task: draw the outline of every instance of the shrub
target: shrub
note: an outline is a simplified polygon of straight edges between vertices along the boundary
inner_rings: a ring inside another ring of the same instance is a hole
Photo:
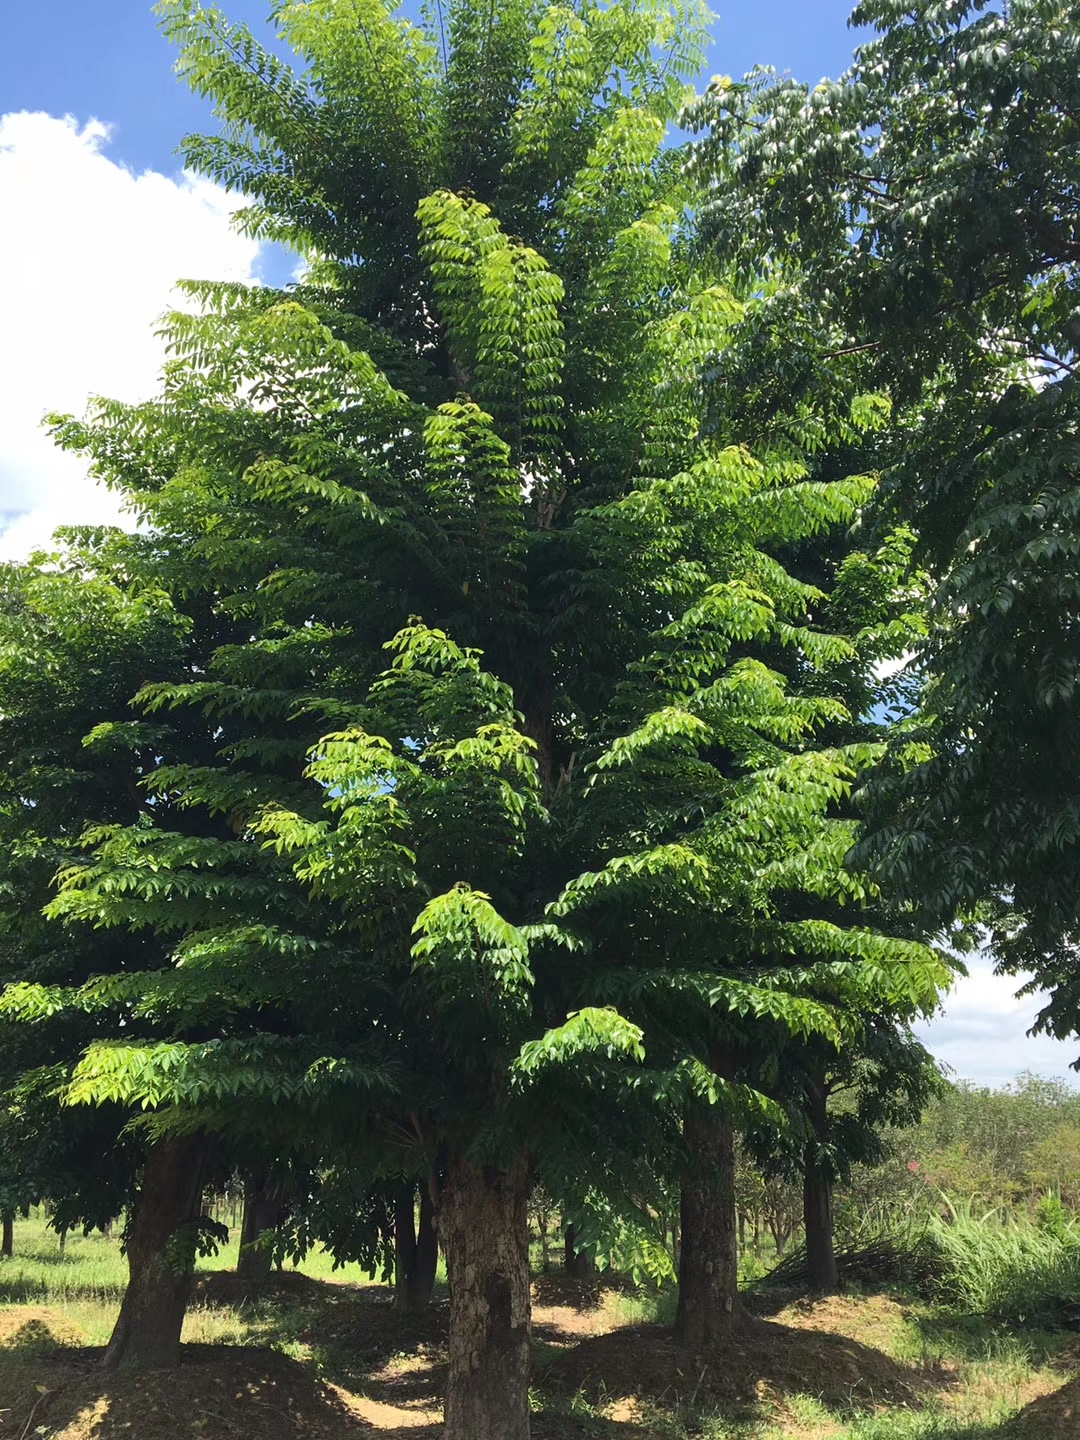
[[[947,1214],[931,1219],[923,1242],[937,1261],[933,1297],[967,1311],[1011,1324],[1053,1327],[1080,1322],[1080,1225],[1055,1213],[1053,1225],[1034,1223],[1024,1215],[996,1208],[977,1217],[970,1202],[946,1202]]]

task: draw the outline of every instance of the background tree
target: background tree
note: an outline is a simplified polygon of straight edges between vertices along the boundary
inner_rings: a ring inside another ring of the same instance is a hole
[[[130,699],[141,680],[175,673],[183,663],[187,639],[184,625],[160,593],[131,594],[94,570],[95,536],[75,536],[65,553],[38,557],[24,566],[7,565],[0,575],[0,744],[4,757],[0,810],[3,876],[0,885],[0,965],[5,982],[77,986],[93,975],[155,964],[154,948],[135,936],[106,941],[86,925],[64,933],[41,916],[57,869],[70,862],[85,826],[147,819],[146,799],[138,787],[156,743],[156,728],[137,724]],[[62,1105],[63,1093],[83,1050],[102,1030],[87,1011],[58,1006],[31,1031],[4,1020],[0,1060],[0,1192],[6,1217],[46,1200],[60,1235],[77,1225],[106,1226],[129,1204],[145,1147],[141,1136],[127,1128],[129,1113],[116,1106],[77,1112]],[[105,733],[111,724],[128,730],[135,744],[117,747]]]
[[[886,1158],[888,1133],[917,1123],[933,1097],[944,1088],[937,1064],[909,1030],[910,1001],[890,1015],[888,1001],[880,997],[862,1022],[853,1024],[840,1047],[814,1036],[784,1056],[780,1068],[792,1123],[779,1149],[772,1134],[757,1134],[755,1150],[765,1171],[784,1175],[800,1183],[807,1282],[812,1290],[827,1294],[840,1288],[840,1276],[834,1244],[834,1189],[849,1182],[855,1166],[875,1167]],[[922,999],[927,1011],[937,1005],[937,993],[928,991]]]
[[[190,1121],[173,1134],[118,1096],[91,1110],[66,1105],[76,1067],[87,1047],[119,1030],[132,1045],[174,1033],[138,1002],[129,978],[169,965],[169,950],[145,927],[107,936],[87,916],[61,928],[43,915],[57,872],[75,863],[88,833],[99,840],[125,832],[150,855],[172,825],[175,845],[189,857],[228,829],[219,816],[192,817],[146,789],[146,780],[166,755],[191,761],[216,752],[204,725],[149,720],[132,698],[140,685],[200,673],[206,652],[229,631],[229,621],[197,606],[185,613],[152,581],[141,585],[111,550],[115,537],[90,531],[69,533],[63,550],[4,571],[1,734],[8,758],[0,820],[5,830],[4,958],[7,984],[4,1007],[5,1122],[0,1132],[12,1207],[48,1200],[60,1235],[77,1224],[102,1226],[127,1211],[124,1238],[132,1281],[105,1360],[110,1368],[175,1361],[195,1252],[212,1238],[201,1207],[203,1183],[211,1178],[215,1149]]]
[[[741,84],[717,80],[690,117],[709,130],[697,156],[715,191],[702,225],[723,253],[751,268],[762,251],[793,253],[806,278],[803,294],[818,329],[839,328],[843,345],[902,408],[884,502],[915,527],[936,584],[931,629],[916,666],[927,682],[923,703],[925,751],[897,745],[894,779],[876,786],[872,847],[905,893],[922,897],[929,923],[943,924],[985,902],[992,950],[1006,970],[1033,973],[1051,996],[1036,1023],[1059,1037],[1076,1031],[1076,609],[1077,262],[1080,231],[1076,205],[1077,30],[1074,6],[1025,0],[1001,10],[978,4],[896,6],[874,0],[853,17],[877,30],[844,78],[809,89],[758,71]]]

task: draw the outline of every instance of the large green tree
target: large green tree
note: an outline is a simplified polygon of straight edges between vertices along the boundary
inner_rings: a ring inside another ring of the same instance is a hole
[[[223,632],[196,672],[143,686],[137,704],[200,735],[210,753],[162,741],[143,780],[150,815],[97,833],[63,874],[51,918],[151,937],[172,963],[67,989],[26,984],[9,993],[4,1012],[33,1022],[66,1010],[94,1015],[109,1034],[86,1052],[68,1096],[75,1102],[143,1106],[178,1143],[197,1133],[299,1144],[381,1177],[439,1171],[438,1224],[452,1290],[447,1436],[515,1440],[528,1434],[527,1194],[535,1177],[581,1212],[645,1211],[655,1168],[671,1163],[680,1118],[704,1220],[695,1261],[702,1317],[732,1313],[731,1206],[711,1207],[709,1188],[729,1173],[731,1111],[764,1103],[715,1049],[729,1031],[839,1034],[843,1019],[812,993],[821,970],[843,972],[859,994],[884,970],[920,989],[940,971],[920,945],[816,914],[816,900],[860,899],[839,861],[852,841],[844,796],[872,751],[824,740],[851,717],[842,697],[871,652],[813,623],[824,593],[784,567],[785,548],[856,519],[874,484],[862,473],[813,476],[791,445],[713,430],[700,374],[747,312],[722,274],[690,244],[684,157],[661,143],[697,61],[704,16],[695,8],[456,4],[420,27],[375,3],[284,5],[277,20],[307,68],[296,75],[212,11],[165,7],[185,73],[219,105],[225,134],[188,144],[190,161],[256,197],[243,222],[304,248],[313,272],[292,296],[228,286],[189,286],[196,313],[172,317],[162,394],[147,405],[103,404],[56,429],[142,517],[139,533],[104,539],[95,564],[134,593],[163,593],[178,613],[215,616]],[[113,724],[98,737],[130,746],[132,733]]]
[[[155,583],[133,584],[130,570],[108,563],[109,535],[88,530],[67,533],[56,551],[4,569],[0,621],[0,746],[5,760],[0,819],[4,837],[0,945],[7,1002],[0,1051],[0,1196],[7,1211],[48,1200],[56,1229],[106,1224],[126,1210],[125,1242],[133,1281],[105,1363],[174,1359],[196,1248],[206,1235],[200,1200],[215,1148],[206,1133],[166,1134],[160,1121],[119,1100],[89,1109],[65,1104],[75,1068],[87,1047],[122,1030],[132,1044],[170,1036],[175,1028],[133,1002],[125,978],[173,965],[172,947],[144,928],[109,935],[85,919],[61,928],[43,915],[57,875],[80,857],[87,838],[129,831],[150,847],[162,830],[197,852],[200,839],[230,833],[221,816],[181,812],[145,785],[165,753],[188,762],[216,756],[216,741],[203,722],[148,718],[133,698],[139,686],[201,674],[206,658],[232,629],[229,619],[198,603],[185,613]],[[36,1010],[33,1029],[19,1023],[26,999],[42,987],[54,999]],[[90,981],[96,998],[79,989]],[[176,1241],[168,1264],[162,1252]]]

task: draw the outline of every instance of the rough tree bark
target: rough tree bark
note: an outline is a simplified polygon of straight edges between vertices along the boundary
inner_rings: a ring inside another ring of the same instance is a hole
[[[170,1136],[155,1141],[147,1152],[139,1194],[136,1200],[127,1245],[129,1281],[118,1318],[103,1359],[105,1369],[133,1371],[177,1365],[180,1357],[180,1335],[192,1281],[191,1268],[171,1266],[166,1248],[179,1227],[199,1217],[209,1141],[203,1136]]]
[[[681,1344],[696,1350],[709,1347],[727,1340],[743,1319],[738,1290],[738,1252],[735,1192],[735,1159],[734,1128],[731,1113],[722,1106],[695,1101],[688,1106],[684,1119],[684,1139],[695,1160],[684,1173],[681,1191],[681,1241],[676,1335]],[[730,1079],[735,1067],[724,1055],[715,1055],[711,1064],[715,1072]]]
[[[423,1313],[431,1301],[437,1271],[438,1251],[438,1237],[435,1225],[434,1208],[429,1187],[425,1182],[420,1189],[419,1219],[417,1223],[414,1186],[403,1187],[395,1199],[395,1307],[405,1314],[414,1316]]]
[[[284,1210],[283,1183],[269,1170],[264,1168],[246,1172],[244,1176],[244,1195],[237,1274],[249,1285],[257,1286],[269,1279],[272,1267],[272,1254],[270,1249],[256,1244],[261,1235],[278,1227],[282,1222]]]
[[[819,1161],[819,1143],[825,1138],[827,1125],[827,1099],[823,1089],[815,1085],[809,1097],[809,1117],[814,1133],[804,1150],[804,1181],[803,1202],[809,1287],[819,1293],[835,1293],[839,1288],[839,1277],[834,1245],[833,1188],[831,1176]]]
[[[2,1240],[0,1240],[0,1257],[10,1259],[13,1255],[13,1235],[14,1211],[5,1211],[2,1216]]]
[[[439,1239],[446,1257],[450,1295],[449,1376],[443,1440],[529,1440],[530,1314],[527,1208],[528,1186],[527,1165],[523,1156],[506,1170],[495,1170],[458,1159],[450,1160],[439,1207]]]

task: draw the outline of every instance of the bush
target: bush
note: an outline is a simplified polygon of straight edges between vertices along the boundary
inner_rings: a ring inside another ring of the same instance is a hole
[[[971,1202],[947,1203],[948,1214],[931,1218],[923,1243],[935,1258],[933,1298],[1009,1324],[1048,1327],[1072,1326],[1080,1322],[1080,1228],[1075,1219],[1067,1219],[1055,1211],[1051,1223],[1036,1224],[1025,1216],[995,1209],[980,1216],[973,1215]]]
[[[836,1255],[842,1287],[863,1289],[900,1286],[938,1304],[1015,1327],[1080,1328],[1080,1223],[1053,1197],[1042,1203],[1035,1222],[1024,1212],[995,1208],[977,1215],[970,1200],[953,1202],[942,1196],[945,1214],[932,1214],[925,1223],[901,1223],[879,1211],[879,1228],[837,1245]],[[801,1246],[749,1288],[760,1291],[804,1291],[808,1286],[805,1251]]]

